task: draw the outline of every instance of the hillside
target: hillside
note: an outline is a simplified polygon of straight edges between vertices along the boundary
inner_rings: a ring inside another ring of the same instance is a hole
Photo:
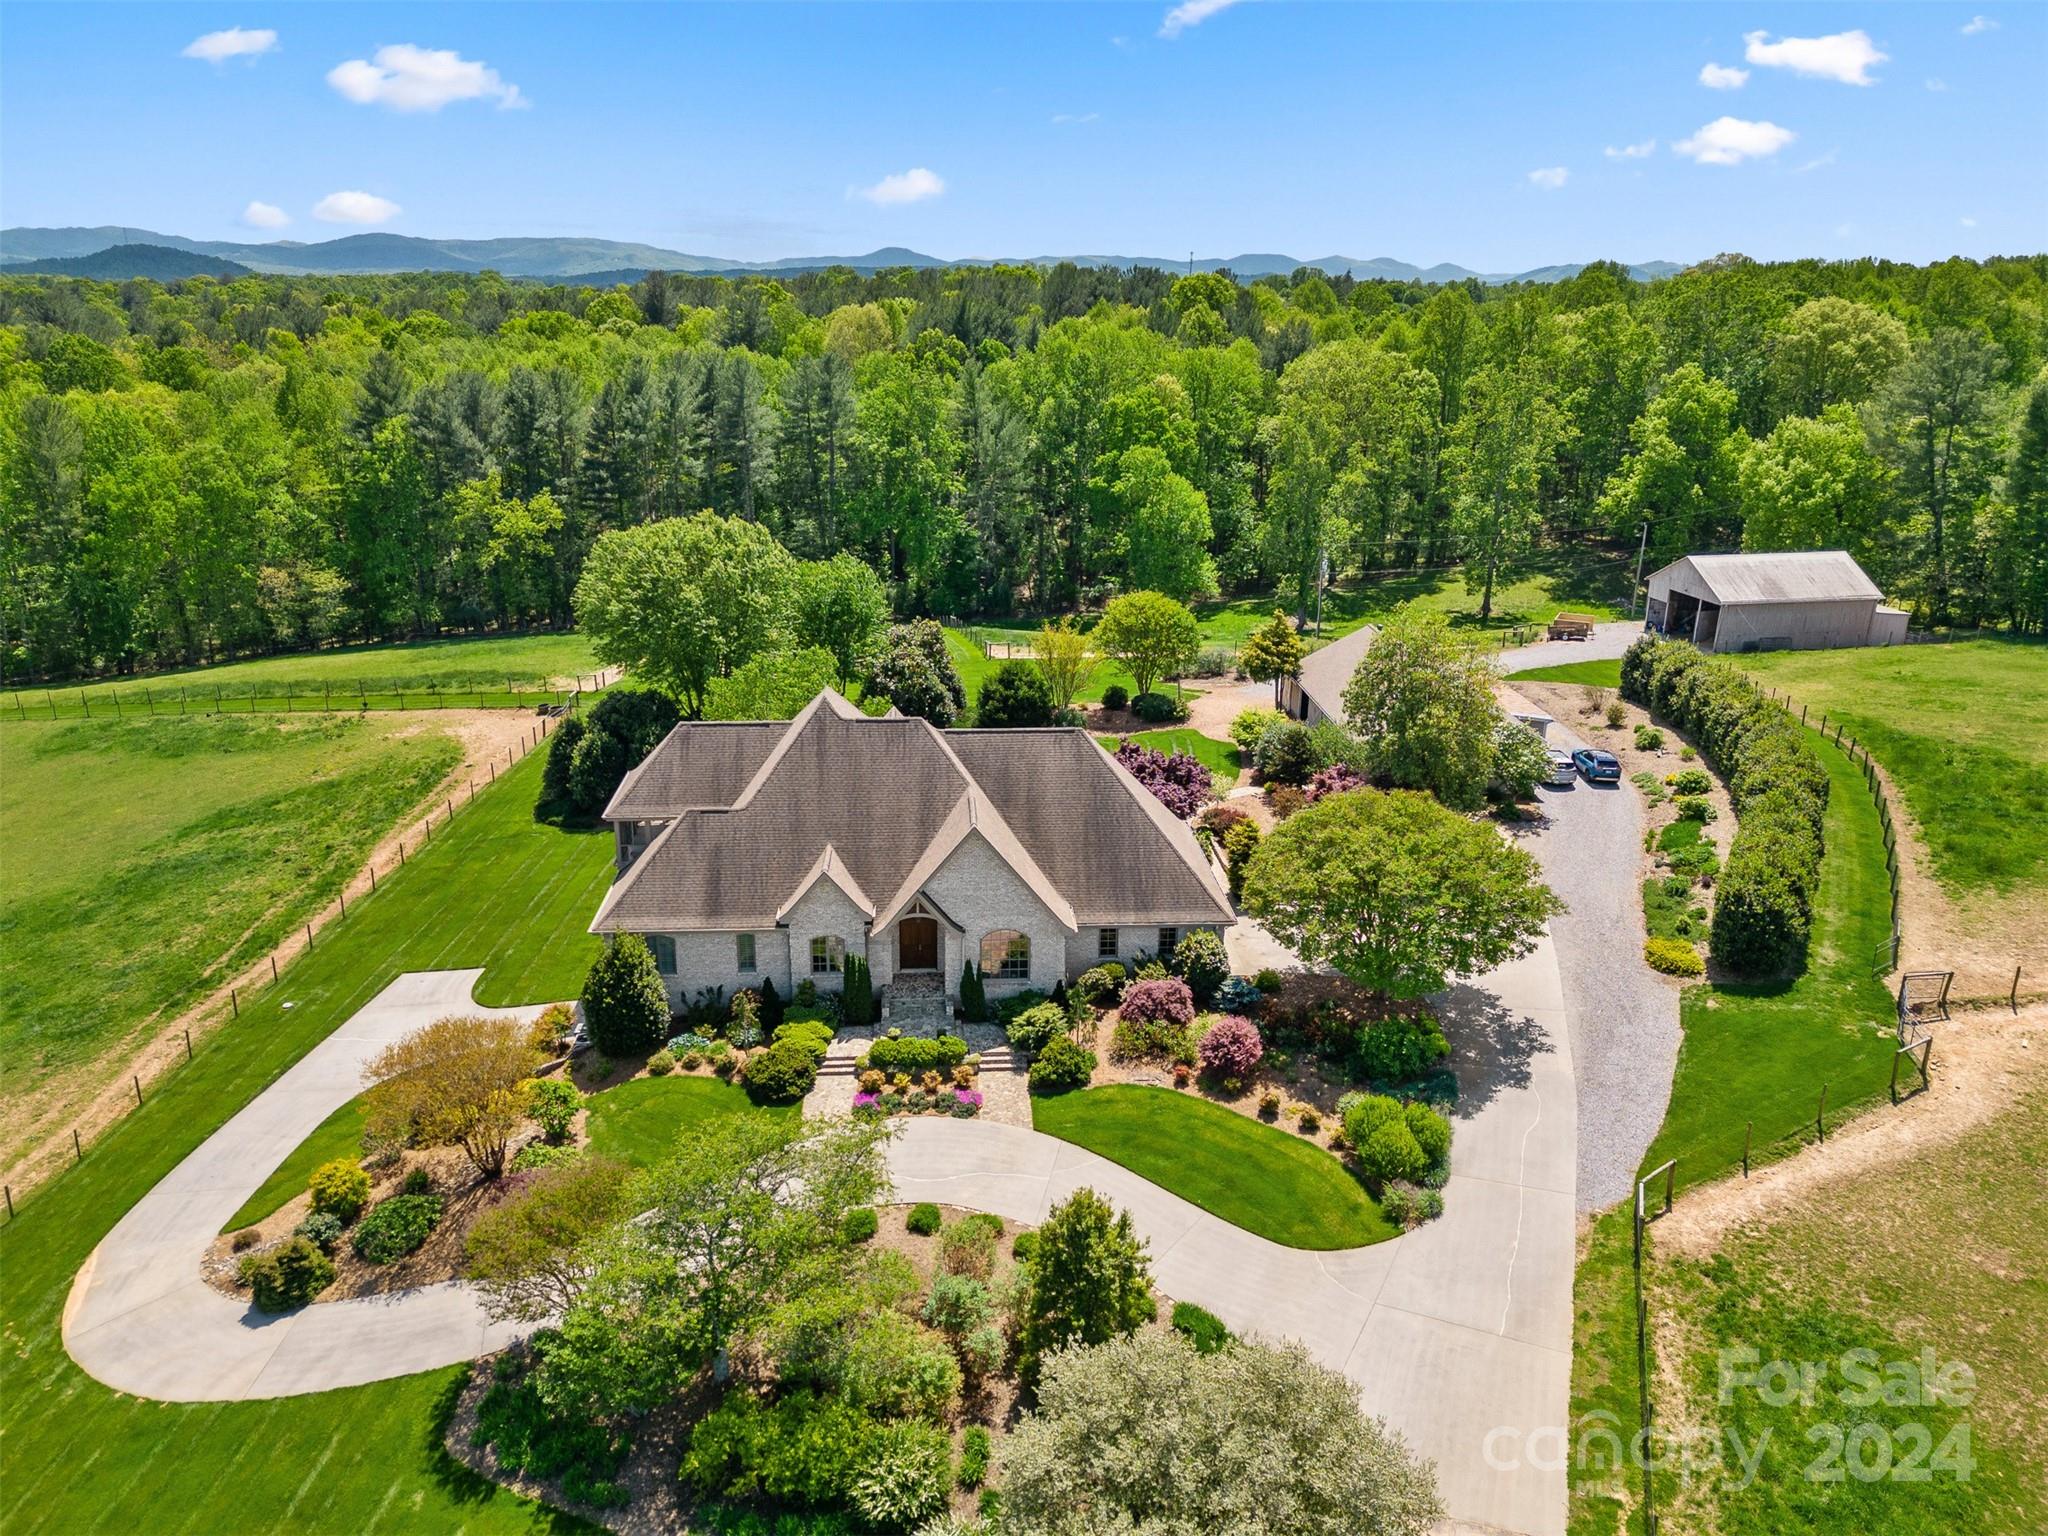
[[[0,267],[0,274],[36,273],[118,281],[133,278],[146,278],[163,283],[199,276],[239,277],[251,274],[252,268],[232,260],[155,244],[133,243],[112,246],[88,255],[12,262]]]
[[[1151,267],[1171,271],[1228,271],[1245,280],[1313,267],[1327,274],[1438,284],[1475,279],[1488,284],[1559,281],[1577,274],[1585,263],[1554,264],[1518,273],[1483,273],[1448,262],[1426,267],[1389,257],[1361,258],[1339,255],[1304,259],[1276,252],[1204,258],[1100,254],[941,258],[903,247],[886,247],[862,254],[787,257],[753,262],[689,253],[640,243],[578,237],[507,237],[469,241],[372,232],[313,243],[206,241],[119,226],[0,229],[0,261],[28,269],[92,276],[157,274],[85,272],[50,266],[52,260],[74,260],[140,244],[226,259],[255,271],[283,275],[492,270],[509,277],[576,279],[601,284],[633,280],[650,269],[693,274],[795,273],[844,266],[866,275],[892,267],[945,268],[998,263],[1047,267],[1067,261],[1082,267]],[[1654,261],[1629,266],[1632,277],[1645,282],[1683,270],[1680,262]]]

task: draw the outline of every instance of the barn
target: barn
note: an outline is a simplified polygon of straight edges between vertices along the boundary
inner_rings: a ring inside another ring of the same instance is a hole
[[[1701,650],[1714,652],[1856,647],[1902,643],[1906,636],[1907,613],[1883,605],[1881,592],[1847,552],[1835,550],[1688,555],[1653,573],[1648,582],[1646,626],[1662,634],[1692,640]]]

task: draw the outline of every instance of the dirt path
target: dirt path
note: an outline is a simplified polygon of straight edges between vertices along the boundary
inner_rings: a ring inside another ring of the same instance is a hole
[[[1958,1138],[2015,1105],[2028,1084],[2048,1072],[2048,1005],[2037,1005],[2014,1015],[2001,1008],[1966,1011],[1937,1027],[1930,1090],[1906,1099],[1896,1109],[1880,1104],[1819,1144],[1743,1179],[1739,1176],[1688,1193],[1654,1227],[1660,1249],[1698,1257],[1710,1256],[1733,1227],[1770,1220],[1802,1205],[1825,1200],[1829,1189],[1851,1177],[1906,1162]]]
[[[187,1059],[187,1031],[195,1049],[213,1029],[232,1018],[230,988],[248,991],[270,980],[272,959],[280,968],[306,947],[304,927],[173,1019],[145,1022],[133,1036],[14,1104],[6,1132],[0,1134],[0,1168],[17,1199],[74,1158],[73,1130],[82,1144],[90,1144],[113,1122],[136,1107],[135,1079],[140,1079],[145,1097],[153,1083]],[[342,905],[370,892],[373,868],[380,877],[400,865],[399,844],[417,845],[427,820],[445,821],[449,800],[473,784],[488,783],[493,767],[502,773],[534,739],[536,716],[512,710],[439,710],[422,713],[393,733],[401,737],[439,731],[454,737],[464,750],[461,762],[407,817],[378,843],[337,900],[309,916],[315,933],[340,916]]]

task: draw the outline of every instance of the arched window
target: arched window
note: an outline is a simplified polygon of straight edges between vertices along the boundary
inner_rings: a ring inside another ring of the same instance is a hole
[[[981,942],[980,970],[984,977],[998,979],[1028,979],[1030,972],[1030,941],[1027,935],[1014,930],[1000,930],[987,933]]]

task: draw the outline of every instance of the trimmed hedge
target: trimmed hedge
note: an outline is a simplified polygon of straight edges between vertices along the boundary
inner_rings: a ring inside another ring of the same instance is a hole
[[[1650,709],[1688,734],[1728,783],[1739,826],[1717,886],[1710,944],[1717,961],[1731,973],[1755,976],[1795,970],[1803,963],[1811,932],[1813,901],[1820,874],[1823,823],[1828,797],[1828,773],[1806,741],[1804,729],[1782,709],[1763,698],[1743,672],[1727,663],[1712,661],[1690,645],[1646,636],[1630,647],[1621,664],[1622,695]]]
[[[888,1075],[903,1073],[916,1077],[927,1071],[948,1073],[963,1062],[968,1053],[965,1041],[954,1035],[941,1035],[933,1038],[910,1036],[886,1036],[875,1040],[866,1055],[857,1064],[859,1071],[876,1070]]]

